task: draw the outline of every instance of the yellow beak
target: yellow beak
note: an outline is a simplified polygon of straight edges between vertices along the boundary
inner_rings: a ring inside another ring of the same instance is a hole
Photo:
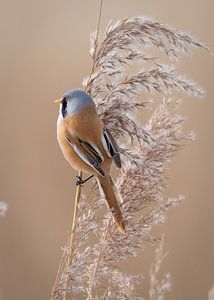
[[[54,103],[59,104],[63,103],[62,102],[62,99],[60,97],[58,100],[57,98],[54,102]]]

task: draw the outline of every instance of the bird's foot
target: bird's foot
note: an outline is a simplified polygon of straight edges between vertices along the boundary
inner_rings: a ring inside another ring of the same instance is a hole
[[[79,176],[76,176],[76,186],[81,185],[82,187],[82,183],[83,184],[92,178],[94,175],[92,175],[90,176],[84,180]]]

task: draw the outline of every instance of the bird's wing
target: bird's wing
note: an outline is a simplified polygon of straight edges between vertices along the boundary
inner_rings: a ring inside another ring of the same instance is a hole
[[[119,168],[121,168],[121,161],[119,147],[115,140],[111,134],[107,129],[105,129],[103,130],[102,143],[104,148],[108,156],[113,158],[115,165]]]
[[[73,149],[78,156],[85,162],[95,170],[96,170],[99,175],[104,176],[105,176],[105,174],[101,166],[101,164],[103,161],[103,157],[101,153],[97,147],[87,142],[83,141],[79,138],[75,138],[75,142],[73,143],[70,138],[69,140],[69,135],[66,135],[66,139],[68,143]]]

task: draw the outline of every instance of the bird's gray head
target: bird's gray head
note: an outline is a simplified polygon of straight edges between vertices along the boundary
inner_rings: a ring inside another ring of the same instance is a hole
[[[67,92],[62,96],[61,101],[61,105],[60,107],[61,113],[64,119],[66,116],[70,116],[75,114],[81,111],[81,110],[94,103],[92,99],[85,91],[77,89],[75,89]]]

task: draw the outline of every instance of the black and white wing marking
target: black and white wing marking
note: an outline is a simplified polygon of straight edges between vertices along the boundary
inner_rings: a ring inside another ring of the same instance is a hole
[[[105,174],[101,166],[101,164],[103,161],[104,160],[102,155],[98,148],[97,147],[93,145],[93,146],[89,143],[81,140],[81,139],[77,137],[76,139],[76,143],[72,143],[67,136],[66,139],[69,144],[80,158],[95,170],[96,170],[99,175],[104,176],[105,176]]]
[[[119,147],[115,140],[111,134],[107,129],[105,129],[103,130],[102,143],[104,148],[108,156],[113,158],[115,165],[119,168],[121,168],[121,163]]]

